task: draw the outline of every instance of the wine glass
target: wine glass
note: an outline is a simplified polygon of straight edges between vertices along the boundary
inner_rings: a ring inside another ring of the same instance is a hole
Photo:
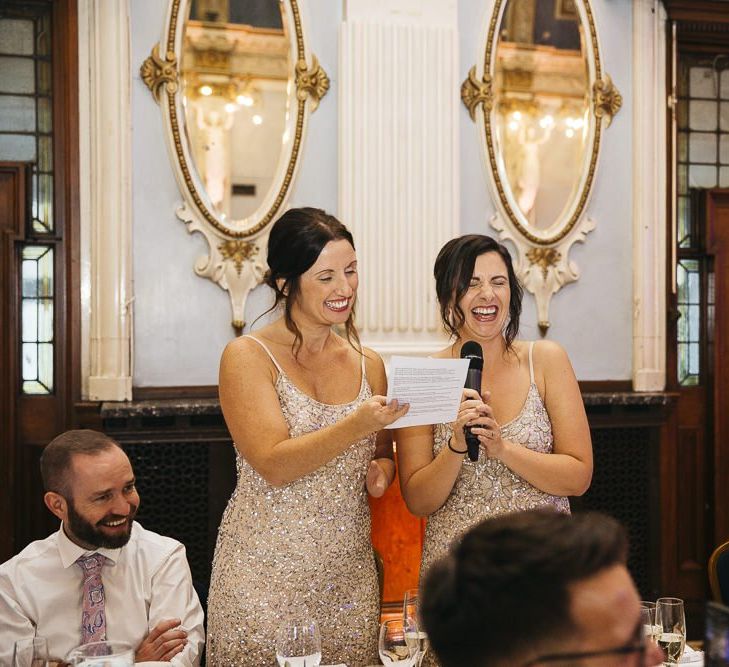
[[[83,667],[133,667],[135,660],[134,650],[127,642],[109,641],[99,641],[81,645],[71,651],[66,657],[66,662],[73,666],[77,665]]]
[[[276,644],[276,657],[279,667],[318,667],[321,661],[321,638],[317,623],[312,618],[300,621],[288,623],[280,627],[277,633]]]
[[[666,597],[658,599],[656,603],[655,623],[658,627],[659,633],[657,640],[658,644],[664,651],[666,655],[666,660],[664,664],[677,665],[684,651],[686,635],[684,607],[682,599]]]
[[[647,639],[657,641],[658,636],[660,633],[657,625],[656,624],[656,618],[655,614],[656,610],[656,603],[648,601],[641,601],[641,617],[645,635]]]
[[[418,630],[417,623],[411,618],[403,618],[384,621],[381,625],[380,629],[378,649],[381,661],[387,667],[393,665],[400,667],[415,667],[418,654]]]
[[[410,619],[416,622],[419,629],[417,634],[418,648],[418,653],[415,664],[420,667],[429,647],[427,633],[423,630],[420,615],[418,589],[409,589],[405,591],[403,607],[403,618],[406,620]]]
[[[17,640],[14,644],[13,663],[13,667],[47,667],[49,658],[48,653],[47,641],[45,637],[36,636],[36,637]]]

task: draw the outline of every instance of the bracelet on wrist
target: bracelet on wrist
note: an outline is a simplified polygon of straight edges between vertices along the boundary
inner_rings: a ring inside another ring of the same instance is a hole
[[[454,448],[451,443],[452,439],[452,435],[449,439],[447,444],[449,449],[453,452],[459,454],[463,454],[467,453],[468,450],[459,450]]]

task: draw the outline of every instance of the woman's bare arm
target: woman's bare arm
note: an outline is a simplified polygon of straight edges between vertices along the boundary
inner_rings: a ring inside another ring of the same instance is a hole
[[[291,438],[274,385],[275,378],[267,355],[255,341],[242,337],[233,341],[226,347],[221,360],[219,384],[220,402],[227,425],[237,449],[245,459],[266,481],[275,486],[281,486],[313,472],[337,456],[352,444],[395,420],[407,411],[394,404],[386,406],[384,396],[375,396],[361,405],[356,411],[334,424],[296,438]]]

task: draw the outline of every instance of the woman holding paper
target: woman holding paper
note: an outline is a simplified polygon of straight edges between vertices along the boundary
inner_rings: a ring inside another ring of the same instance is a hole
[[[569,513],[568,495],[582,495],[589,486],[592,474],[592,450],[589,430],[580,391],[568,357],[559,345],[550,341],[529,342],[517,340],[522,294],[507,248],[485,235],[467,235],[449,241],[441,250],[433,267],[442,322],[454,342],[434,356],[444,358],[459,358],[465,341],[475,341],[483,350],[483,373],[480,393],[466,388],[455,423],[399,429],[396,435],[401,492],[412,514],[428,517],[421,568],[421,572],[446,551],[451,542],[476,523],[489,516],[546,505]],[[478,438],[480,449],[478,461],[469,461],[464,433],[467,425]]]
[[[370,664],[376,662],[379,619],[379,593],[370,535],[370,520],[367,493],[380,497],[395,476],[390,432],[381,429],[406,413],[408,407],[385,403],[386,379],[382,360],[373,352],[361,347],[354,324],[354,308],[358,285],[357,260],[351,234],[339,221],[319,209],[290,209],[272,227],[268,247],[269,270],[264,281],[275,291],[275,307],[281,305],[282,316],[271,324],[231,342],[224,351],[220,368],[220,403],[236,448],[238,481],[222,519],[213,563],[208,611],[208,664],[257,666],[274,662],[277,633],[285,622],[315,620],[321,632],[322,663]],[[334,331],[334,327],[343,327],[345,338]]]

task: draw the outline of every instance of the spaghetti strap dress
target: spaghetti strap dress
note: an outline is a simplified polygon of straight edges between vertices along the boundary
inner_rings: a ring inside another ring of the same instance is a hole
[[[275,665],[275,641],[278,628],[289,619],[308,617],[316,620],[322,637],[322,664],[346,663],[350,667],[376,664],[380,605],[378,582],[370,532],[370,514],[365,483],[367,470],[375,452],[375,434],[358,441],[317,470],[280,488],[270,485],[236,452],[237,484],[224,513],[219,529],[212,569],[208,608],[207,665],[257,667]],[[357,398],[348,404],[322,404],[296,387],[261,340],[250,336],[267,351],[279,373],[274,386],[292,439],[333,424],[352,413],[372,395],[363,360],[361,386]]]

